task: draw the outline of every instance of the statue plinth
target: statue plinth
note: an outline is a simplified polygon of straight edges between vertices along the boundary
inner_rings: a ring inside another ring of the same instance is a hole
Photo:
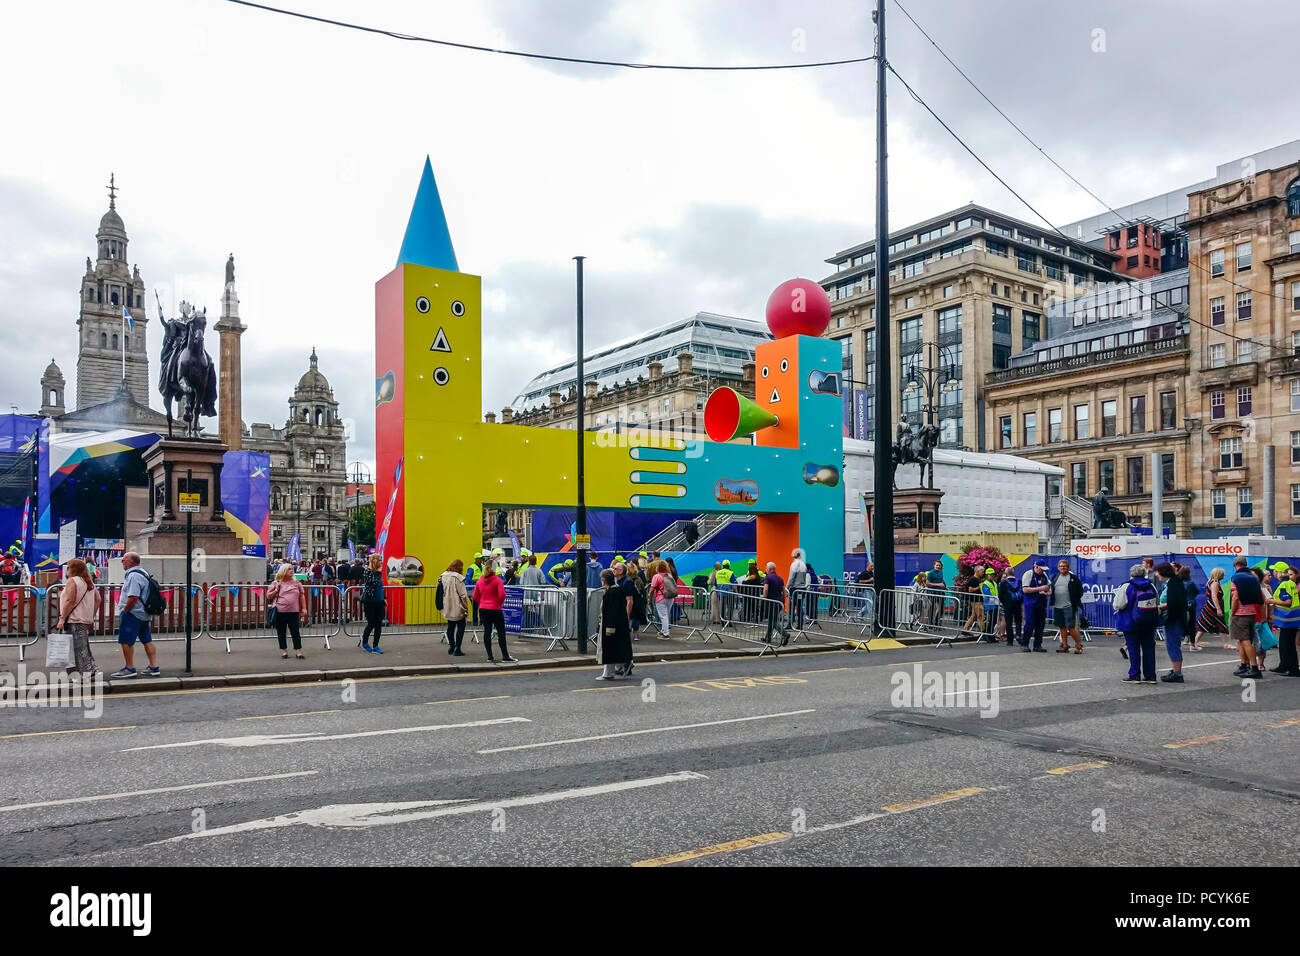
[[[934,533],[938,531],[940,502],[944,492],[938,489],[916,488],[893,490],[894,530],[895,549],[899,551],[917,551],[919,547],[919,536],[923,533]],[[867,510],[868,527],[874,530],[874,492],[866,492],[864,496]]]
[[[192,515],[193,547],[211,555],[243,555],[242,542],[226,523],[221,505],[220,473],[227,445],[215,439],[175,439],[163,438],[144,452],[144,463],[149,475],[149,514],[146,524],[135,537],[132,547],[142,555],[187,555],[186,539],[187,515],[179,510],[180,493],[198,493],[200,510]]]

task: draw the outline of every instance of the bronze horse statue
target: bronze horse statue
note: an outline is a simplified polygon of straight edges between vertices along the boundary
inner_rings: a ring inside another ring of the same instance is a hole
[[[168,438],[172,437],[172,400],[178,400],[178,411],[184,425],[183,438],[195,439],[201,436],[200,416],[216,417],[216,369],[203,345],[206,328],[206,310],[196,311],[186,303],[181,304],[181,317],[169,322],[164,316],[159,302],[159,314],[164,330],[164,338],[159,386],[167,416]]]
[[[925,487],[925,473],[928,465],[930,476],[930,482],[933,483],[933,449],[938,445],[940,432],[937,425],[928,424],[921,426],[918,432],[913,433],[911,427],[900,425],[898,438],[890,448],[895,479],[893,488],[897,489],[896,478],[897,467],[901,464],[916,463],[920,465],[920,475],[921,487]]]

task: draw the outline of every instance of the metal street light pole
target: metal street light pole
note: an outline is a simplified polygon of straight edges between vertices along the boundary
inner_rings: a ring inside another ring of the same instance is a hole
[[[890,335],[888,193],[887,147],[885,0],[877,0],[873,19],[876,26],[876,207],[876,318],[875,334],[876,422],[874,452],[873,517],[872,523],[873,551],[877,582],[887,589],[895,585],[894,554],[894,514],[892,494],[892,389]],[[885,618],[893,610],[883,601],[880,606]],[[892,620],[881,620],[882,627],[892,626]]]
[[[578,538],[574,575],[577,591],[577,635],[578,653],[586,655],[588,632],[586,574],[588,547],[585,541],[586,533],[585,478],[585,437],[584,321],[583,256],[575,256],[576,268],[576,309],[577,451],[577,496],[575,532]]]

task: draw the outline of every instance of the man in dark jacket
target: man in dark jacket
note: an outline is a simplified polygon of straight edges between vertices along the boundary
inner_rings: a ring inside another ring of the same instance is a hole
[[[1068,560],[1062,558],[1058,563],[1058,573],[1051,578],[1049,596],[1055,624],[1058,628],[1061,645],[1058,649],[1058,653],[1068,652],[1069,637],[1073,636],[1075,644],[1075,653],[1082,653],[1080,630],[1083,590],[1082,582],[1070,569]]]
[[[1188,601],[1186,588],[1178,578],[1178,573],[1172,564],[1164,562],[1155,566],[1160,595],[1159,609],[1163,618],[1166,648],[1172,665],[1172,671],[1161,678],[1164,683],[1183,683],[1181,642],[1188,616]]]

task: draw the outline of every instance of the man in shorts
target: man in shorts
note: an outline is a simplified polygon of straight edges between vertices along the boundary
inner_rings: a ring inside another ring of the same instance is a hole
[[[1062,559],[1058,561],[1058,572],[1050,582],[1050,595],[1054,622],[1059,630],[1060,646],[1056,652],[1065,654],[1068,650],[1069,640],[1072,636],[1075,643],[1075,654],[1082,653],[1082,649],[1079,626],[1082,608],[1083,587],[1080,579],[1070,571],[1069,561]]]
[[[1238,642],[1241,664],[1234,674],[1237,678],[1258,679],[1262,676],[1258,663],[1255,641],[1255,623],[1262,618],[1263,594],[1259,580],[1247,569],[1249,563],[1246,557],[1240,555],[1233,561],[1234,573],[1230,580],[1231,587],[1229,629],[1230,638]]]
[[[138,672],[134,666],[134,645],[138,639],[143,645],[149,662],[149,676],[160,676],[155,647],[152,641],[149,616],[144,606],[150,585],[149,576],[140,565],[139,554],[127,551],[121,558],[125,574],[120,596],[121,604],[118,638],[124,658],[124,667],[110,677],[114,679],[135,678]]]

